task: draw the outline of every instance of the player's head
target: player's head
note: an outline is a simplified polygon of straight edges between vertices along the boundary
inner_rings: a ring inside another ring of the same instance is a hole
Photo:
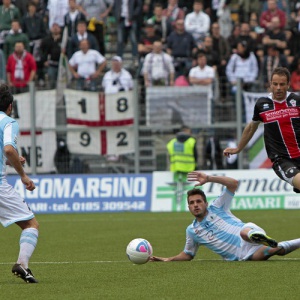
[[[191,213],[192,214],[197,218],[203,219],[202,218],[206,215],[207,211],[207,208],[208,204],[205,193],[201,190],[197,188],[195,188],[193,189],[188,191],[187,194],[187,200],[189,209]]]
[[[189,205],[189,200],[190,196],[199,195],[205,203],[206,202],[207,202],[206,196],[204,192],[201,189],[196,188],[189,190],[187,193],[187,201]]]
[[[283,67],[279,67],[275,68],[272,72],[271,77],[271,82],[273,79],[274,75],[276,75],[286,77],[287,82],[289,85],[290,81],[290,75],[291,77],[289,70],[287,68]]]
[[[290,83],[290,73],[287,68],[282,67],[278,67],[273,70],[273,71],[271,75],[270,89],[272,93],[275,100],[281,101],[285,100],[287,91],[288,91]]]
[[[7,112],[8,109],[12,103],[14,98],[10,91],[8,86],[5,84],[0,84],[0,111],[5,112]]]

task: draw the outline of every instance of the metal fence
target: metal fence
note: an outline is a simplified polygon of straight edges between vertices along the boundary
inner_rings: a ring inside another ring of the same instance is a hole
[[[156,103],[160,104],[161,109],[150,113],[151,105],[147,96],[147,90],[135,79],[133,95],[129,103],[132,107],[132,119],[131,138],[128,140],[133,150],[126,153],[111,150],[104,153],[70,151],[69,146],[74,140],[76,135],[81,137],[81,144],[87,143],[89,138],[106,130],[111,132],[114,126],[102,125],[87,126],[78,128],[69,126],[68,121],[70,112],[67,107],[66,94],[63,101],[55,99],[55,126],[47,128],[42,119],[37,122],[41,117],[41,110],[37,104],[46,105],[50,98],[51,93],[57,94],[55,90],[46,91],[44,99],[37,99],[38,92],[33,84],[30,85],[29,97],[30,102],[23,114],[30,113],[29,123],[25,126],[20,124],[20,133],[29,132],[26,139],[29,139],[30,151],[26,152],[21,139],[19,147],[23,147],[21,154],[26,155],[31,164],[27,166],[27,172],[35,174],[40,173],[146,173],[158,170],[168,170],[168,157],[166,147],[167,142],[173,137],[182,125],[187,123],[192,129],[193,134],[196,139],[199,154],[198,167],[204,169],[224,169],[229,167],[221,153],[228,143],[240,138],[245,121],[241,86],[239,81],[236,95],[226,103],[221,103],[216,99],[208,99],[204,89],[192,87],[187,87],[183,89],[176,87],[161,88],[160,95],[156,95]],[[186,104],[181,106],[183,113],[188,110],[188,115],[183,118],[167,120],[170,116],[170,108],[175,103],[181,105],[176,99],[184,100]],[[45,132],[50,131],[55,133],[55,138],[43,139],[43,148],[39,144],[38,130]],[[48,170],[41,168],[38,160],[42,156],[53,163],[53,168]],[[248,166],[247,151],[243,155],[239,155],[237,168],[241,169]],[[88,92],[87,99],[93,98],[98,99],[99,92]],[[116,123],[117,128],[122,128],[121,132],[125,132],[126,126],[122,123]],[[14,96],[20,103],[25,94],[19,94]],[[81,99],[75,99],[74,103],[82,108]],[[196,95],[195,99],[185,96],[195,94],[196,90]],[[213,141],[213,151],[207,146]],[[205,105],[196,103],[200,98]],[[44,149],[43,153],[39,153],[40,148]],[[159,118],[154,118],[155,114],[159,114]],[[118,139],[122,142],[122,133]],[[54,144],[55,151],[50,151]],[[47,112],[48,108],[42,108]],[[151,89],[149,87],[148,96]],[[155,91],[159,89],[151,88]],[[97,102],[101,106],[101,102]]]

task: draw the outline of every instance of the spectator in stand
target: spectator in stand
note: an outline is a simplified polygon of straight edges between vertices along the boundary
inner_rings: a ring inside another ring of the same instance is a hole
[[[6,66],[7,78],[7,82],[9,86],[14,94],[18,93],[22,93],[28,91],[28,86],[29,82],[34,80],[36,72],[36,65],[35,61],[33,57],[30,53],[25,50],[24,42],[15,42],[14,52],[8,57]]]
[[[16,42],[18,41],[22,41],[24,45],[26,50],[29,51],[29,40],[27,34],[22,33],[22,28],[21,30],[20,22],[17,20],[13,20],[11,24],[11,29],[6,37],[4,41],[3,48],[4,53],[6,57],[6,58],[11,54],[14,52],[14,47]]]
[[[267,46],[267,53],[264,57],[262,69],[261,71],[263,76],[265,88],[269,87],[269,83],[271,82],[271,78],[272,72],[275,68],[280,67],[284,67],[288,68],[289,66],[286,56],[282,53],[281,54],[276,44],[271,44]]]
[[[137,60],[138,51],[137,50],[137,39],[139,30],[138,25],[139,27],[139,19],[142,12],[143,0],[115,0],[114,5],[114,14],[117,24],[117,55],[123,58],[124,49],[127,43],[129,37],[131,42],[132,55],[133,63],[136,64]]]
[[[262,10],[262,0],[250,0],[252,1],[246,0],[239,0],[239,10],[240,14],[239,18],[240,22],[242,22],[249,23],[251,19],[251,14],[253,13],[260,14]]]
[[[220,88],[221,96],[220,98],[221,102],[225,102],[227,97],[227,85],[226,70],[226,66],[231,54],[231,49],[229,43],[220,33],[220,25],[216,22],[212,24],[211,29],[211,36],[213,40],[213,50],[217,52],[219,56],[220,62],[218,66],[217,70],[219,77],[219,84]]]
[[[219,23],[220,27],[220,31],[221,35],[225,38],[227,38],[230,36],[233,26],[233,21],[232,16],[231,7],[228,3],[232,0],[223,0],[221,1],[220,1],[218,6],[217,13],[218,18],[217,21]]]
[[[60,54],[62,50],[61,47],[62,38],[61,29],[58,23],[53,23],[52,26],[51,31],[49,35],[42,39],[40,48],[41,54],[41,61],[47,70],[49,87],[51,89],[55,88],[58,74],[58,69]]]
[[[300,92],[300,60],[299,58],[297,64],[297,68],[296,70],[292,72],[291,77],[291,85],[292,91],[296,92]]]
[[[0,5],[0,46],[2,45],[6,36],[10,30],[11,28],[11,24],[13,20],[20,20],[20,12],[18,8],[10,2],[12,1],[10,0],[3,0],[3,5]]]
[[[43,19],[40,15],[36,13],[36,4],[33,2],[29,2],[27,6],[28,10],[27,14],[22,18],[21,24],[23,33],[27,34],[29,39],[30,53],[34,56],[37,66],[37,78],[40,86],[44,86],[44,76],[43,63],[41,60],[40,47],[41,41],[46,35],[46,29],[45,24]]]
[[[173,25],[171,26],[175,26],[177,20],[184,20],[185,16],[183,9],[179,8],[178,5],[178,0],[168,0],[168,4],[167,8],[163,10],[163,15],[167,17],[168,22],[169,22]]]
[[[249,50],[254,52],[256,51],[256,47],[257,45],[256,40],[254,40],[250,34],[251,33],[251,29],[249,23],[242,23],[241,25],[240,34],[238,40],[239,41],[246,41],[248,45],[249,49]]]
[[[153,16],[149,19],[148,19],[147,23],[153,23],[154,25],[155,30],[155,34],[159,36],[163,44],[165,44],[167,40],[167,38],[171,32],[172,30],[172,26],[170,22],[168,21],[167,17],[163,15],[163,8],[162,4],[158,3],[156,3],[154,7]]]
[[[39,14],[43,19],[47,29],[48,29],[48,19],[46,15],[46,11],[47,3],[45,3],[49,0],[28,0],[36,5],[36,10],[37,14]],[[18,1],[22,1],[24,0],[20,0]]]
[[[106,52],[105,45],[105,29],[107,17],[110,13],[112,11],[114,0],[98,0],[94,1],[88,0],[79,0],[79,4],[81,8],[81,10],[84,14],[90,25],[88,29],[95,37],[99,46],[100,52],[104,57]]]
[[[20,15],[21,16],[22,16],[26,15],[28,6],[28,3],[32,0],[12,0],[12,3],[19,9]],[[0,2],[2,2],[1,0]]]
[[[79,45],[81,40],[86,39],[89,41],[89,47],[94,50],[99,51],[99,46],[97,41],[93,34],[89,33],[87,30],[87,26],[85,21],[79,21],[77,25],[77,31],[75,35],[69,41],[67,45],[67,54],[68,58],[71,58],[74,53],[79,50]]]
[[[36,42],[39,41],[46,35],[46,30],[44,22],[42,18],[39,14],[36,13],[36,6],[34,2],[29,2],[27,8],[28,6],[28,10],[25,16],[24,15],[21,21],[21,25],[23,33],[27,34],[28,37],[30,42],[30,51],[33,55],[34,51],[35,53],[34,48],[39,46],[40,43]]]
[[[295,11],[291,13],[291,27],[295,30],[293,31],[300,32],[300,2],[299,1],[299,6],[297,7],[296,7]]]
[[[300,53],[300,32],[298,32],[294,30],[290,30],[286,29],[285,32],[286,37],[287,41],[287,46],[285,50],[284,48],[284,53],[286,56],[290,65],[290,72],[291,72],[296,69],[297,61],[298,61],[298,57]]]
[[[262,40],[262,44],[266,47],[266,46],[271,44],[273,45],[275,44],[282,53],[287,46],[286,37],[284,32],[280,27],[280,20],[277,16],[273,16],[271,20],[269,28],[265,33],[265,34]]]
[[[227,39],[228,45],[230,46],[232,53],[234,53],[236,52],[237,44],[239,40],[241,29],[241,25],[239,24],[234,24],[231,34]],[[218,23],[213,23],[216,24]]]
[[[49,29],[51,29],[53,24],[55,23],[59,25],[61,28],[64,27],[64,16],[68,13],[69,9],[69,0],[48,0],[47,8],[49,21],[48,20]]]
[[[207,65],[207,61],[206,56],[204,53],[199,53],[197,59],[197,63],[198,65],[190,70],[189,75],[189,82],[193,85],[207,86],[209,89],[209,98],[213,100],[213,83],[216,77],[214,68]]]
[[[174,86],[174,66],[172,62],[172,57],[163,51],[163,47],[161,41],[155,41],[153,45],[153,51],[146,55],[143,67],[144,82],[146,87],[155,86]]]
[[[104,76],[102,81],[102,85],[106,94],[110,93],[119,93],[117,92],[132,90],[133,88],[133,80],[132,76],[127,70],[122,67],[122,58],[118,56],[114,56],[111,61],[111,70],[107,71]]]
[[[76,0],[69,0],[69,10],[64,17],[64,27],[65,25],[68,29],[68,36],[70,40],[75,34],[76,35],[78,22],[83,21],[81,22],[86,22],[86,18],[84,14],[80,11],[78,10],[78,6]]]
[[[199,53],[204,53],[206,57],[207,61],[207,65],[213,67],[216,73],[217,71],[217,67],[219,66],[220,62],[219,56],[217,52],[213,49],[213,41],[211,36],[206,36],[202,44],[198,45],[198,50],[195,57],[197,61],[197,58]]]
[[[279,18],[280,22],[280,29],[284,29],[286,25],[286,15],[284,11],[279,9],[277,6],[277,1],[275,0],[268,0],[267,4],[268,8],[266,11],[262,12],[261,16],[260,17],[260,26],[265,29],[268,30],[272,29],[272,25],[271,21],[273,17],[277,16]]]
[[[173,57],[176,71],[176,77],[177,77],[186,73],[186,70],[190,69],[192,65],[192,60],[193,54],[195,54],[197,50],[197,46],[191,34],[185,31],[184,24],[184,20],[180,19],[176,21],[175,28],[167,38],[167,53]]]
[[[233,95],[236,93],[237,88],[236,84],[238,79],[242,79],[242,84],[243,84],[242,88],[245,90],[251,90],[253,84],[258,76],[258,70],[259,72],[258,64],[257,60],[253,52],[250,52],[248,48],[247,42],[242,41],[237,44],[237,53],[232,54],[228,63],[226,67],[226,73],[228,80],[231,85],[231,91]]]
[[[69,67],[71,72],[77,83],[77,89],[81,90],[85,90],[96,91],[99,78],[104,69],[106,65],[106,61],[105,57],[100,54],[97,50],[90,49],[89,42],[86,38],[80,41],[80,50],[74,53],[69,61]]]
[[[154,25],[152,20],[148,20],[145,25],[144,30],[144,36],[143,34],[138,44],[138,50],[140,61],[141,63],[141,59],[143,62],[144,57],[153,50],[153,43],[158,40],[161,40],[160,36],[158,36],[155,32],[155,25]]]
[[[203,12],[203,4],[202,0],[195,0],[193,6],[193,12],[190,13],[186,15],[184,24],[185,26],[185,30],[191,34],[194,38],[194,39],[197,44],[203,42],[205,36],[209,33],[210,27],[210,18],[207,14]]]

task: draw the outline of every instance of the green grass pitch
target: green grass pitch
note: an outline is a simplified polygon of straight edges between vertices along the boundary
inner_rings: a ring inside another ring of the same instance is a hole
[[[141,236],[150,241],[157,256],[174,256],[182,250],[185,242],[185,228],[193,219],[189,213],[127,213],[108,214],[84,214],[36,215],[40,225],[40,236],[37,248],[31,260],[30,267],[40,283],[29,285],[12,275],[11,268],[18,254],[18,246],[20,230],[15,225],[0,229],[0,299],[60,299],[65,300],[88,299],[239,299],[299,299],[300,291],[300,250],[294,252],[285,257],[274,257],[265,262],[224,262],[216,255],[202,248],[192,262],[149,263],[142,265],[134,265],[126,258],[125,249],[130,240]],[[300,210],[285,211],[281,210],[272,211],[239,211],[233,212],[245,222],[252,221],[263,227],[269,235],[278,240],[300,238]]]

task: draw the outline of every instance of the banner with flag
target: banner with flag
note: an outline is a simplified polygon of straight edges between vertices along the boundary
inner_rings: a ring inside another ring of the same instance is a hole
[[[67,123],[68,130],[67,137],[67,142],[69,149],[72,153],[102,155],[113,154],[117,155],[130,153],[134,152],[134,104],[132,91],[122,92],[107,95],[100,93],[72,90],[67,89],[65,92]]]

